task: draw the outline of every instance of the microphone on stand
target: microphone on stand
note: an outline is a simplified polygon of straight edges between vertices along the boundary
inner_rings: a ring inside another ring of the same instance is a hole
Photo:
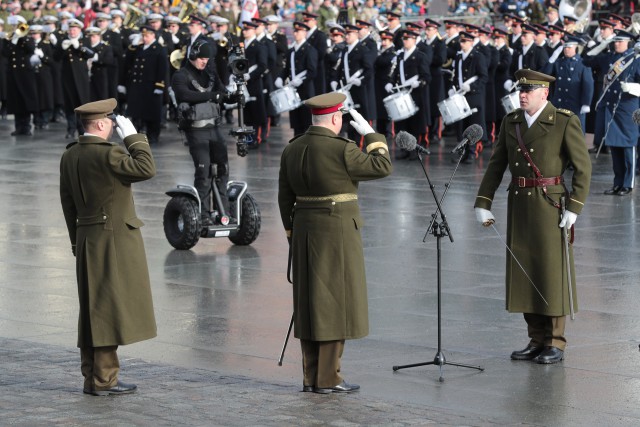
[[[413,151],[415,150],[422,154],[430,154],[429,150],[417,144],[417,140],[414,136],[409,133],[405,131],[400,131],[396,136],[396,143],[398,147],[407,151]]]
[[[632,119],[635,125],[640,125],[640,109],[636,109],[632,114]]]
[[[460,152],[468,144],[474,144],[478,142],[481,138],[483,134],[483,131],[481,126],[477,124],[471,124],[463,133],[463,140],[450,152],[453,153]]]

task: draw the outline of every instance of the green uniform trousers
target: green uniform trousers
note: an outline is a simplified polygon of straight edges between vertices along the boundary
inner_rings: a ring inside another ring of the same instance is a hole
[[[330,341],[313,341],[300,339],[303,359],[303,373],[304,377],[303,382],[303,386],[314,386],[318,388],[330,388],[342,383],[343,380],[340,374],[340,361],[344,347],[344,340]]]
[[[530,338],[530,345],[537,347],[546,346],[552,346],[564,351],[566,347],[566,340],[564,336],[565,332],[566,316],[550,316],[527,313],[523,314],[528,326],[528,335]]]
[[[89,347],[81,348],[81,371],[84,377],[84,391],[88,392],[96,390],[100,391],[109,389],[116,386],[118,380],[119,366],[117,351],[118,346],[108,346],[106,347]]]

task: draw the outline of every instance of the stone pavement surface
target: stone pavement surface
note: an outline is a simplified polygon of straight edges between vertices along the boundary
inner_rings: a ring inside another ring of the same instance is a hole
[[[640,426],[640,312],[637,305],[640,300],[640,205],[635,203],[637,192],[623,198],[602,195],[612,182],[611,158],[604,155],[595,160],[591,194],[576,224],[576,272],[580,311],[567,328],[568,346],[564,362],[551,366],[511,361],[508,355],[528,342],[522,316],[504,311],[505,250],[494,231],[477,225],[472,204],[490,153],[486,150],[472,165],[460,165],[443,204],[455,242],[442,239],[442,349],[448,361],[484,367],[484,372],[445,364],[442,375],[438,367],[428,366],[392,372],[392,366],[433,360],[438,348],[436,238],[425,234],[435,205],[418,162],[394,161],[394,173],[386,179],[361,184],[359,198],[364,221],[363,236],[369,295],[370,336],[346,344],[341,368],[346,380],[363,386],[357,394],[323,396],[301,392],[301,358],[298,340],[291,339],[281,368],[276,363],[291,315],[291,289],[285,277],[288,249],[276,203],[278,170],[281,151],[291,136],[286,115],[265,144],[242,159],[235,155],[235,143],[228,138],[231,179],[246,181],[263,214],[259,239],[249,246],[235,246],[227,238],[203,239],[190,251],[175,251],[165,239],[162,222],[167,190],[193,180],[193,163],[178,131],[163,130],[160,143],[152,148],[159,173],[153,179],[133,186],[137,212],[142,221],[158,329],[157,338],[120,348],[121,379],[141,387],[135,395],[99,398],[83,394],[76,341],[78,308],[74,261],[58,198],[59,160],[66,144],[63,123],[29,137],[11,138],[12,122],[0,121],[0,288],[0,425],[231,425],[432,425]],[[438,194],[442,193],[454,168],[448,155],[455,142],[449,137],[423,161]],[[505,235],[506,192],[500,189],[493,204],[497,229]]]
[[[189,369],[150,363],[135,358],[120,358],[123,371],[122,380],[135,379],[139,389],[137,393],[124,396],[95,397],[83,394],[78,376],[78,352],[52,345],[44,345],[22,340],[0,339],[0,357],[3,374],[0,378],[0,424],[29,426],[44,425],[142,426],[179,425],[201,426],[214,425],[265,426],[328,425],[332,426],[373,425],[386,426],[455,425],[480,426],[492,424],[470,415],[466,416],[432,408],[380,399],[370,399],[359,393],[324,395],[300,392],[299,388],[290,384],[266,382],[246,377],[199,369]]]

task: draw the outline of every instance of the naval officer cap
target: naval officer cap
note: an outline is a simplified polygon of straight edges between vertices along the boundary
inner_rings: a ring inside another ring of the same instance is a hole
[[[73,18],[68,21],[68,26],[69,28],[73,27],[77,27],[81,29],[85,28],[84,27],[84,25],[80,20]]]
[[[614,38],[613,39],[614,43],[616,41],[630,41],[635,39],[634,35],[627,31],[623,30],[616,30],[615,34],[616,34]]]
[[[117,101],[113,98],[87,103],[78,107],[74,110],[81,120],[96,120],[100,119],[105,118],[112,114],[117,105]]]
[[[334,113],[342,109],[344,101],[346,100],[346,95],[338,92],[330,92],[310,98],[303,103],[311,109],[312,115],[322,115]],[[346,111],[342,110],[343,114]]]
[[[517,88],[524,91],[537,89],[540,88],[549,88],[551,82],[555,82],[556,78],[552,76],[543,73],[528,69],[521,69],[515,72],[515,77],[518,84]]]
[[[280,16],[274,15],[269,15],[263,18],[270,24],[277,24],[282,22],[282,18]]]

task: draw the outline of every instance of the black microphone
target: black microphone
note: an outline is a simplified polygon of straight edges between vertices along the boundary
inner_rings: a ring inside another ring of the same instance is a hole
[[[409,133],[405,131],[400,131],[396,136],[396,145],[401,148],[407,151],[412,151],[416,150],[420,153],[429,155],[431,151],[417,144],[417,140],[414,136]]]
[[[632,114],[632,119],[635,125],[640,125],[640,109],[636,109]]]
[[[483,131],[481,126],[477,124],[473,124],[464,130],[463,134],[463,138],[461,142],[450,152],[455,153],[461,150],[468,144],[474,144],[478,142],[481,138],[483,134]]]

